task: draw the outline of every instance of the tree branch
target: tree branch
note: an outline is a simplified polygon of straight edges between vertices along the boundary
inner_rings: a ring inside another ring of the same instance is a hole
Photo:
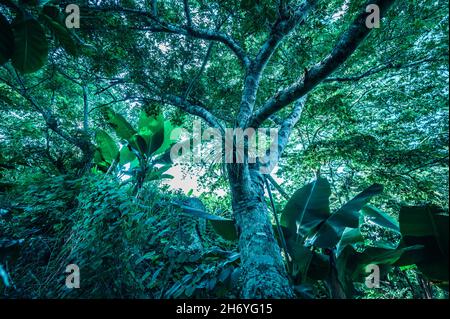
[[[306,96],[298,100],[297,100],[292,111],[288,117],[283,121],[278,132],[278,139],[274,141],[271,147],[271,152],[265,159],[264,163],[268,163],[265,165],[266,171],[264,172],[269,173],[273,169],[279,160],[287,145],[293,128],[299,120],[303,111],[306,100]]]
[[[162,102],[166,102],[181,109],[190,114],[201,118],[207,122],[208,124],[224,133],[224,129],[215,116],[211,112],[204,108],[198,105],[193,104],[189,102],[181,97],[171,94],[167,94],[163,96],[161,103]]]
[[[329,55],[309,69],[305,73],[297,82],[268,99],[258,112],[253,117],[250,122],[250,127],[257,127],[269,117],[276,112],[305,95],[323,81],[348,59],[370,32],[371,29],[367,28],[365,23],[369,13],[365,12],[366,6],[364,6],[364,9],[345,32],[341,35],[335,46]],[[378,5],[381,16],[385,13],[395,0],[369,0],[369,3]]]
[[[281,15],[277,20],[272,27],[270,34],[255,58],[251,63],[244,81],[244,88],[238,115],[239,127],[246,127],[249,119],[252,115],[260,80],[263,72],[268,62],[284,38],[298,25],[303,22],[314,5],[317,0],[306,0],[295,9],[291,15]]]
[[[430,59],[426,58],[421,60],[410,63],[405,64],[389,62],[383,65],[376,67],[371,68],[365,72],[361,73],[361,74],[344,77],[340,77],[328,78],[322,82],[350,82],[348,81],[354,82],[358,81],[364,78],[389,69],[393,69],[397,70],[403,68],[407,68],[415,66],[423,63],[428,62],[434,61],[434,59]]]
[[[203,73],[210,58],[212,53],[212,51],[214,44],[212,41],[209,45],[205,56],[200,69],[194,78],[192,78],[184,95],[184,99],[188,99],[190,94],[196,83],[200,78]]]
[[[238,58],[246,69],[250,64],[250,60],[245,51],[237,41],[225,33],[213,30],[200,28],[193,26],[194,25],[188,27],[175,25],[161,20],[158,16],[156,16],[151,12],[114,6],[115,7],[88,7],[88,9],[95,11],[134,14],[151,20],[154,25],[148,26],[140,30],[145,31],[168,33],[194,37],[200,39],[220,42],[226,45]]]
[[[267,63],[270,59],[273,54],[276,50],[283,39],[298,25],[302,23],[306,18],[309,13],[312,9],[317,1],[315,0],[307,0],[296,8],[292,15],[288,16],[283,16],[279,17],[273,26],[270,34],[268,38],[263,45],[257,55],[254,62],[255,66],[256,72],[260,72],[263,71]]]
[[[184,10],[187,22],[187,26],[190,27],[192,26],[192,20],[190,10],[189,4],[188,0],[183,0]]]

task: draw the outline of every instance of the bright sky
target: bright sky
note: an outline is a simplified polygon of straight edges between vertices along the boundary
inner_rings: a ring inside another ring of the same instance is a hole
[[[199,179],[201,179],[206,172],[203,170],[196,170],[192,172],[183,172],[183,167],[180,165],[175,165],[166,172],[168,174],[174,176],[174,179],[169,179],[163,182],[163,185],[168,185],[171,189],[176,190],[180,190],[186,194],[192,189],[193,191],[192,196],[198,196],[204,192],[210,191],[211,190],[202,188],[199,184]],[[278,166],[276,166],[271,174],[271,175],[278,184],[281,184],[285,181],[275,175],[278,170]],[[227,190],[226,189],[216,191],[217,196],[222,196],[226,194]]]

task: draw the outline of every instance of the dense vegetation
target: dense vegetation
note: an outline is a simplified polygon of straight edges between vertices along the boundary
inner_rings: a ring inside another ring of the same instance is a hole
[[[448,1],[432,0],[159,0],[51,1],[0,0],[0,259],[0,296],[9,298],[448,298],[449,229],[448,200],[448,117]],[[262,143],[264,149],[255,156],[250,147],[251,138],[226,140],[228,129],[277,129],[277,144]],[[66,266],[73,264],[80,269],[80,288],[68,288]],[[194,128],[204,129],[202,149],[175,159],[174,154],[199,142]],[[380,28],[368,28],[368,4],[375,4],[381,15]],[[219,135],[219,149],[208,134]]]

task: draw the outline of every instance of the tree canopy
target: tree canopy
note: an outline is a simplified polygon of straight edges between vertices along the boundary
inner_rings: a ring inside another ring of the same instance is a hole
[[[187,0],[26,1],[0,0],[0,272],[0,294],[8,298],[118,297],[123,298],[448,298],[448,144],[449,140],[448,105],[448,1],[363,0]],[[252,162],[248,150],[249,137],[241,154],[234,139],[228,155],[225,138],[222,150],[203,140],[200,161],[172,158],[175,145],[195,145],[195,125],[204,130],[213,129],[223,138],[229,130],[272,129],[277,131],[276,147],[268,148]],[[79,290],[64,287],[64,272],[68,264],[76,264],[89,280]],[[381,285],[376,290],[365,285],[366,266],[379,266]],[[367,26],[371,3],[380,13],[379,29]]]

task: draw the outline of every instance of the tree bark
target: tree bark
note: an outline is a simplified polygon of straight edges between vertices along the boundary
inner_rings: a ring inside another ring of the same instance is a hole
[[[258,170],[243,164],[231,164],[228,168],[232,197],[232,206],[239,236],[239,245],[241,257],[242,280],[243,284],[241,297],[246,299],[253,298],[261,299],[270,298],[290,298],[294,297],[285,268],[280,249],[275,239],[264,196],[264,179]]]

